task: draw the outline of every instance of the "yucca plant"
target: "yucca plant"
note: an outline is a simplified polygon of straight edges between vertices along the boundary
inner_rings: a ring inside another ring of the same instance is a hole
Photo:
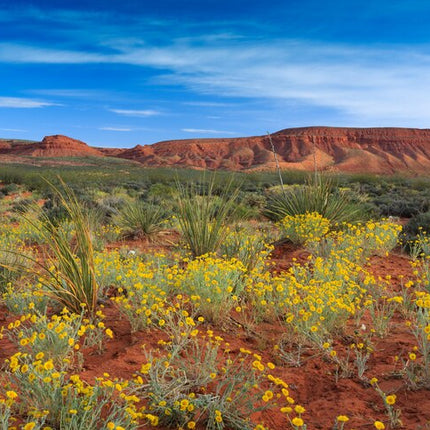
[[[195,185],[184,186],[178,182],[177,185],[178,193],[176,197],[178,212],[178,221],[183,237],[189,248],[193,256],[196,257],[209,253],[214,253],[218,251],[228,232],[228,227],[235,217],[237,209],[237,203],[239,192],[239,188],[233,188],[231,182],[225,186],[218,196],[215,194],[214,177],[209,182],[207,190],[200,195]]]
[[[120,210],[118,214],[114,218],[113,223],[122,229],[123,233],[127,236],[145,238],[151,241],[165,228],[166,216],[165,212],[161,207],[150,203],[146,203],[142,201],[137,200],[130,203],[126,203]]]
[[[54,224],[46,213],[42,212],[40,218],[41,223],[34,223],[31,219],[27,219],[37,230],[48,249],[44,261],[25,256],[35,264],[30,270],[38,276],[48,295],[61,305],[76,313],[81,313],[83,309],[93,314],[97,305],[99,286],[96,280],[94,261],[94,254],[88,218],[73,192],[65,183],[61,181],[62,190],[48,182],[50,186],[67,213],[74,227],[74,236],[71,242],[69,236],[61,227]],[[20,256],[19,252],[9,251],[16,254]]]
[[[336,189],[334,179],[319,174],[314,176],[303,185],[288,189],[281,193],[277,193],[269,199],[266,215],[273,220],[278,221],[287,216],[292,216],[310,213],[317,213],[330,220],[332,224],[347,222],[355,222],[362,221],[365,216],[362,206],[352,201],[346,193]]]

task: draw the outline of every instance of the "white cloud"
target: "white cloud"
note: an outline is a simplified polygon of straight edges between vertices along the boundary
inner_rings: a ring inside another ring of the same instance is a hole
[[[159,115],[161,114],[161,112],[154,110],[137,110],[117,109],[109,109],[109,111],[116,113],[120,115],[138,117],[147,117]]]
[[[30,99],[25,98],[5,97],[0,97],[0,108],[38,108],[48,106],[54,106],[58,104],[46,102]]]
[[[182,85],[199,94],[214,95],[225,97],[238,97],[291,102],[304,106],[316,106],[338,111],[340,115],[349,118],[350,122],[377,123],[384,125],[429,126],[430,98],[430,56],[425,47],[412,49],[408,46],[384,47],[369,46],[363,47],[292,40],[256,41],[219,38],[204,40],[200,37],[196,42],[192,38],[172,40],[170,44],[155,46],[135,42],[108,40],[105,45],[111,51],[83,52],[68,50],[59,50],[21,45],[0,44],[0,62],[41,63],[64,63],[68,64],[89,63],[120,63],[154,68],[162,71],[153,84]],[[109,109],[117,114],[129,116],[147,117],[162,114],[155,110],[141,110]],[[196,106],[210,106],[211,102],[186,102]]]
[[[184,128],[180,130],[188,133],[207,134],[212,134],[237,135],[237,133],[235,132],[226,131],[210,129],[202,129],[188,128]]]
[[[82,98],[98,97],[105,96],[106,92],[102,91],[85,89],[34,89],[25,91],[28,93],[49,96],[63,97]]]
[[[7,128],[0,128],[1,131],[18,132],[27,132],[28,130],[21,129]]]
[[[111,127],[110,127],[100,127],[99,130],[110,131],[125,132],[129,132],[133,130],[130,128]]]
[[[69,64],[101,63],[106,62],[105,56],[101,54],[97,54],[78,51],[52,49],[48,48],[30,46],[26,45],[20,45],[4,43],[0,43],[0,61],[6,62],[16,63]]]
[[[234,104],[233,103],[213,102],[201,102],[197,101],[195,102],[183,102],[183,105],[195,106],[204,107],[227,107],[234,106]]]

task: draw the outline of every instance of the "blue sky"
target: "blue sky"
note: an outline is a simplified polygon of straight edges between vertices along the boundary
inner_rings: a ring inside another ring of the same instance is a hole
[[[64,134],[97,146],[127,147],[171,139],[260,135],[285,128],[318,125],[369,127],[388,126],[430,128],[430,2],[413,0],[325,0],[244,1],[234,0],[166,0],[0,1],[0,137],[40,140],[45,135]]]

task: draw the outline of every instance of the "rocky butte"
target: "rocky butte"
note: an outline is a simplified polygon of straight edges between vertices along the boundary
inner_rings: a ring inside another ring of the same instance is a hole
[[[412,174],[430,174],[430,129],[392,128],[350,128],[328,127],[306,127],[281,130],[271,135],[281,169],[313,170],[316,163],[318,170],[361,173],[391,174],[401,172]],[[251,171],[262,170],[274,170],[276,166],[268,135],[250,137],[234,138],[175,140],[161,142],[150,145],[138,145],[130,149],[92,148],[83,142],[63,136],[47,136],[41,142],[27,143],[17,143],[5,140],[0,141],[0,161],[3,154],[36,157],[111,156],[136,161],[144,166],[159,167],[178,167]]]

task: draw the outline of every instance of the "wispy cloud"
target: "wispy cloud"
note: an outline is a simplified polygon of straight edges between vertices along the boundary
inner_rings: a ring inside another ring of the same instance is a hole
[[[185,128],[181,129],[181,131],[189,133],[206,134],[214,134],[233,135],[237,135],[237,133],[235,132],[219,130],[209,129],[202,129],[188,128]]]
[[[63,97],[78,98],[82,98],[99,97],[107,92],[102,91],[87,89],[33,89],[31,90],[27,90],[26,93],[35,94],[46,96]]]
[[[0,107],[5,108],[39,108],[47,106],[54,106],[58,104],[53,103],[35,100],[26,98],[6,97],[0,97]]]
[[[0,128],[1,131],[18,132],[27,132],[28,130],[21,129],[7,128]]]
[[[111,127],[100,127],[99,130],[109,131],[124,132],[129,132],[133,130],[134,129],[129,128]]]
[[[118,109],[109,109],[109,111],[116,113],[120,115],[138,117],[148,117],[152,116],[161,115],[161,112],[159,111],[147,109],[148,110],[138,110]]]
[[[103,54],[91,53],[92,52],[53,49],[42,47],[38,47],[29,45],[1,43],[0,46],[0,61],[14,63],[68,64],[104,63],[108,60]]]
[[[210,102],[196,101],[194,102],[183,102],[183,105],[193,106],[204,107],[228,107],[236,105],[232,103],[216,102]]]
[[[143,42],[110,40],[101,50],[79,51],[20,45],[0,44],[0,62],[79,64],[88,63],[125,64],[152,68],[160,73],[152,82],[158,85],[180,85],[198,94],[249,98],[264,100],[278,100],[305,106],[316,106],[335,110],[352,121],[380,121],[381,125],[416,125],[428,124],[427,114],[430,110],[430,56],[425,48],[411,49],[407,46],[364,47],[293,40],[273,40],[268,46],[265,41],[222,38],[195,41],[189,38],[172,40],[169,44],[151,45]],[[127,116],[148,117],[162,114],[156,110],[109,109],[116,114]],[[191,102],[185,103],[196,106],[216,106],[213,102]]]

